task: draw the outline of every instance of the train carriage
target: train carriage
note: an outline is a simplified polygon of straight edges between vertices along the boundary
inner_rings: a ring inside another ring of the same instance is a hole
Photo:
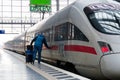
[[[119,60],[120,60],[120,13],[120,4],[116,2],[112,1],[102,0],[88,0],[84,1],[82,0],[78,0],[73,3],[55,14],[49,18],[42,21],[41,21],[26,31],[24,35],[24,47],[23,47],[25,50],[26,45],[30,44],[31,40],[38,34],[43,33],[47,40],[47,43],[51,46],[51,50],[47,50],[43,45],[43,48],[42,57],[46,59],[62,62],[69,63],[75,66],[76,70],[82,75],[83,75],[92,79],[111,79],[115,80],[116,79],[120,79],[120,67],[119,69],[120,64]]]

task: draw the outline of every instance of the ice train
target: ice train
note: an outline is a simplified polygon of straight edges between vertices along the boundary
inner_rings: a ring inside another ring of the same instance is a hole
[[[26,49],[26,45],[30,44],[31,40],[38,34],[42,33],[46,36],[47,42],[52,48],[49,50],[44,47],[43,48],[42,57],[48,59],[56,61],[69,63],[73,64],[78,72],[82,75],[92,79],[98,79],[102,80],[106,79],[115,80],[120,79],[120,4],[116,2],[112,1],[102,0],[78,0],[76,1],[65,8],[59,11],[58,12],[47,19],[41,21],[30,28],[24,33],[20,35],[11,41],[6,42],[5,45],[6,48],[17,51],[22,52]]]

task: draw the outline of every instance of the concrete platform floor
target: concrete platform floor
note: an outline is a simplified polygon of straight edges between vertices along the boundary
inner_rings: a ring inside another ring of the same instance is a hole
[[[0,80],[48,80],[46,78],[39,74],[34,71],[27,66],[26,67],[25,63],[16,58],[9,54],[5,52],[1,49],[0,50]]]

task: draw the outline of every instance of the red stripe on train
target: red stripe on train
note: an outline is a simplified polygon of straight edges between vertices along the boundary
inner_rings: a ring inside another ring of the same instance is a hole
[[[50,48],[53,50],[58,50],[58,46],[54,45]]]
[[[81,52],[85,52],[97,55],[97,54],[94,48],[92,47],[85,46],[77,45],[65,45],[64,48],[65,51],[74,51]]]
[[[77,45],[64,45],[64,51],[73,51],[80,52],[84,52],[97,55],[97,54],[94,48],[92,47],[85,46]],[[58,50],[60,48],[56,45],[54,45],[50,48],[53,50]]]

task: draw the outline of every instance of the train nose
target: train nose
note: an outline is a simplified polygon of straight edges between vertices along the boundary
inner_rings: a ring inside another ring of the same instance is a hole
[[[104,76],[110,79],[115,80],[120,80],[120,53],[116,53],[118,54],[114,54],[104,55],[101,59],[100,63],[101,67],[101,71]]]

